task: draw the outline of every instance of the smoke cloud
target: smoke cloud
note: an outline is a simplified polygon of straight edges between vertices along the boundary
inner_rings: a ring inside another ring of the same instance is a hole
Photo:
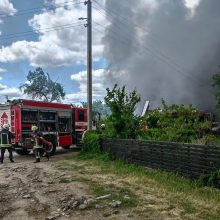
[[[219,14],[220,10],[220,0],[201,0],[193,10],[187,7],[184,0],[119,0],[106,0],[105,9],[110,23],[107,27],[105,36],[103,40],[105,47],[105,56],[109,62],[107,78],[108,84],[112,85],[116,83],[120,85],[125,85],[130,90],[136,88],[141,95],[142,101],[142,105],[147,99],[156,106],[160,104],[161,98],[164,98],[166,102],[170,104],[174,103],[193,104],[203,110],[210,110],[214,108],[215,102],[212,85],[212,75],[218,72],[218,67],[220,64],[220,18]]]

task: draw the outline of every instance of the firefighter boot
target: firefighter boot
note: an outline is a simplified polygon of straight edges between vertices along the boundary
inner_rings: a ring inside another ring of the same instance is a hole
[[[40,162],[40,158],[36,158],[36,161],[33,163],[37,163]]]

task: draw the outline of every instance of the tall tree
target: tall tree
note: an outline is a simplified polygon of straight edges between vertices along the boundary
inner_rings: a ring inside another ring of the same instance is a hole
[[[27,80],[28,82],[24,84],[19,87],[24,93],[25,94],[29,95],[34,99],[38,98],[48,102],[56,101],[60,102],[65,96],[65,94],[63,86],[59,83],[55,82],[51,79],[49,74],[44,72],[42,68],[38,67],[33,72],[31,71],[30,70],[27,76]]]
[[[140,102],[140,96],[138,95],[136,90],[132,91],[128,95],[125,90],[125,85],[121,88],[117,88],[117,83],[113,88],[111,91],[108,87],[107,90],[107,94],[105,98],[105,102],[108,107],[109,107],[111,111],[111,115],[108,117],[107,124],[107,130],[109,130],[109,135],[113,137],[126,138],[137,138],[138,136],[141,132],[143,127],[141,121],[142,117],[135,115],[135,111],[137,103]]]

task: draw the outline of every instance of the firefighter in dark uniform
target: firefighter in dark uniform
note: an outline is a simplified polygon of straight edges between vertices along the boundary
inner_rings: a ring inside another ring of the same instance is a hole
[[[35,152],[35,156],[36,160],[35,163],[41,162],[40,161],[41,155],[45,150],[45,155],[49,161],[49,155],[45,149],[43,148],[43,144],[45,140],[44,140],[42,132],[38,131],[38,127],[34,125],[31,129],[33,132],[31,135],[33,139]]]
[[[9,158],[12,163],[14,162],[13,157],[12,148],[11,139],[16,137],[15,136],[15,135],[9,131],[9,126],[10,128],[9,124],[5,124],[4,123],[3,128],[0,132],[0,144],[1,152],[1,156],[0,160],[1,164],[3,163],[4,159],[5,150],[7,149],[9,153]]]

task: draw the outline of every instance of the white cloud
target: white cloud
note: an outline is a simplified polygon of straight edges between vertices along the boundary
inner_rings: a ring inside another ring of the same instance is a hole
[[[9,0],[1,0],[0,3],[0,14],[3,15],[1,14],[6,15],[14,15],[17,11],[14,7],[12,3],[11,4]]]
[[[86,29],[84,26],[85,21],[79,21],[78,17],[86,17],[86,6],[83,4],[74,5],[69,3],[67,7],[59,7],[52,11],[45,11],[40,14],[34,15],[32,19],[29,20],[29,24],[35,32],[39,34],[39,41],[18,41],[13,43],[9,46],[0,48],[0,62],[11,62],[19,60],[26,60],[33,66],[51,67],[72,65],[79,63],[85,63],[86,59],[86,51],[87,45],[86,36]],[[103,33],[97,32],[93,32],[93,57],[96,61],[102,57],[103,47],[101,40],[104,33],[103,29]],[[95,21],[100,23],[105,24],[104,19],[106,19],[97,12],[99,11],[93,10],[93,16]],[[63,1],[51,1],[57,4],[63,3]],[[50,31],[52,27],[57,27],[56,30]]]
[[[0,83],[0,103],[4,103],[6,100],[6,95],[10,100],[23,98],[25,99],[30,97],[27,97],[27,95],[23,95],[23,94],[18,88],[14,87],[9,87],[6,85]]]
[[[28,96],[22,94],[22,93],[18,88],[14,87],[10,87],[1,83],[0,84],[0,101],[1,103],[5,101],[5,96],[8,96],[9,99],[13,99],[24,98]]]
[[[5,95],[18,97],[22,96],[22,92],[17,88],[13,87],[9,87],[5,85],[1,84],[0,85],[0,95]]]
[[[0,24],[4,23],[3,22],[2,18],[3,18],[8,15],[13,16],[17,11],[14,7],[12,3],[11,4],[9,0],[0,0]],[[1,36],[1,31],[0,34]]]
[[[82,101],[86,101],[87,95],[87,72],[85,71],[81,71],[81,72],[74,74],[71,75],[71,79],[79,83],[79,87],[80,91],[75,93],[69,94],[66,95],[66,102],[70,102],[75,103]],[[93,100],[98,100],[103,99],[106,94],[106,89],[103,83],[105,76],[106,73],[104,69],[96,69],[98,70],[93,70],[92,74],[93,80]]]
[[[7,86],[0,83],[0,91],[1,91],[7,88]]]
[[[7,72],[7,70],[2,68],[0,68],[0,73],[3,72]]]

